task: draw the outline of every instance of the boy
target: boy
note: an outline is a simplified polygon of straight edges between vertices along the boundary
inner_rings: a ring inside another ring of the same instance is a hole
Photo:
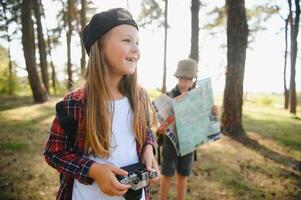
[[[191,173],[191,169],[193,157],[193,153],[190,153],[184,156],[178,156],[172,144],[169,140],[167,136],[163,136],[162,166],[161,167],[162,175],[160,187],[160,200],[166,200],[167,198],[169,188],[171,179],[174,175],[177,169],[177,184],[178,200],[185,200],[187,183],[187,178]],[[184,94],[192,88],[193,83],[193,79],[197,78],[197,64],[195,60],[189,59],[183,59],[178,62],[177,70],[174,75],[178,80],[178,84],[171,91],[166,94],[173,98],[177,97]],[[165,130],[160,127],[158,131],[160,134],[164,134]]]
[[[187,178],[191,173],[192,164],[193,156],[193,152],[183,156],[178,156],[174,147],[168,137],[164,135],[165,133],[166,125],[162,124],[158,129],[158,133],[163,135],[163,144],[162,159],[161,172],[162,176],[160,186],[160,200],[167,200],[168,191],[170,186],[171,179],[177,171],[176,184],[177,186],[178,200],[184,200],[186,195],[187,182]],[[192,59],[183,59],[178,62],[177,69],[174,75],[178,80],[177,84],[167,95],[173,98],[176,98],[192,89],[194,81],[197,77],[197,62]],[[217,110],[216,106],[212,106],[212,113],[217,116]]]

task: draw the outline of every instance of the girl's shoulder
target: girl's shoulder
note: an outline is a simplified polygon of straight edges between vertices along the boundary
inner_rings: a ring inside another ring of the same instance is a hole
[[[85,92],[83,88],[79,88],[75,89],[66,94],[63,99],[66,102],[71,101],[82,102],[85,98]]]
[[[78,88],[71,91],[64,96],[62,101],[64,105],[64,106],[68,111],[68,113],[72,113],[77,111],[75,110],[82,110],[85,106],[85,90],[82,88]]]

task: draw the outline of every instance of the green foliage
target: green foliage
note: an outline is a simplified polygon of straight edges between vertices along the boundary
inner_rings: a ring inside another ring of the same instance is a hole
[[[273,15],[278,13],[279,11],[280,10],[276,7],[267,3],[264,5],[257,5],[250,9],[247,9],[247,16],[249,27],[250,36],[249,40],[252,42],[255,41],[256,37],[256,33],[259,31],[263,31],[267,29],[266,25],[265,27],[265,22],[273,16]]]
[[[269,3],[263,3],[260,5],[255,5],[254,7],[250,8],[246,8],[246,12],[249,30],[249,43],[251,43],[255,41],[255,37],[257,32],[266,30],[265,24],[263,24],[275,14],[279,12],[279,8],[275,7],[271,2]],[[205,24],[204,28],[208,30],[210,30],[210,34],[214,35],[218,33],[220,31],[225,29],[227,21],[227,12],[225,4],[221,7],[216,7],[206,14],[210,15],[214,17],[212,21],[206,24]]]
[[[226,12],[226,7],[224,6],[220,7],[216,7],[211,11],[206,14],[210,15],[214,15],[215,17],[211,23],[207,23],[204,27],[205,29],[210,30],[211,30],[218,27],[224,27],[226,24],[227,13]]]
[[[284,104],[284,99],[283,94],[277,93],[268,94],[254,93],[246,93],[244,96],[244,103],[247,104],[251,103],[254,104],[261,106],[265,106],[282,108]]]
[[[150,89],[148,90],[147,91],[147,92],[151,100],[152,100],[161,95],[162,94],[160,90],[158,89]]]
[[[273,100],[274,99],[269,96],[264,96],[262,97],[258,100],[259,104],[268,106],[271,105],[272,105],[273,101]]]
[[[16,91],[17,87],[17,79],[16,75],[14,71],[12,71],[12,75],[13,76],[9,77],[9,65],[7,49],[6,49],[0,45],[0,95],[8,95],[9,93],[9,88],[11,84],[12,93],[13,95]]]
[[[164,2],[165,1],[161,0],[159,2],[155,0],[143,0],[141,4],[141,11],[138,17],[139,26],[142,27],[146,27],[146,26],[154,23],[155,22],[157,23],[158,27],[163,27],[164,25]]]

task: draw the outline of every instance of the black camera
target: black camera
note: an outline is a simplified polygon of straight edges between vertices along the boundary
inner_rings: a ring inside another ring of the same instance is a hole
[[[152,170],[148,171],[143,164],[139,163],[137,163],[121,168],[123,169],[127,171],[128,171],[128,176],[117,176],[118,181],[123,184],[127,184],[131,185],[131,189],[136,190],[138,190],[148,185],[149,180],[154,179],[156,176],[157,178],[157,172],[156,170]]]

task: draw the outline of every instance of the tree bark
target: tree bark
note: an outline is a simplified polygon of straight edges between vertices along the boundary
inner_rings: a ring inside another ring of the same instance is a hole
[[[81,32],[83,32],[83,30],[86,24],[86,0],[81,0],[81,15],[80,13],[81,21]],[[85,70],[86,64],[86,54],[83,42],[81,39],[81,55],[82,53],[81,62],[81,73],[83,74]]]
[[[290,86],[289,94],[290,104],[290,113],[295,114],[296,114],[297,101],[296,92],[295,75],[296,77],[296,63],[298,47],[297,39],[299,30],[299,26],[300,10],[299,0],[295,0],[295,7],[296,9],[294,18],[293,16],[290,24],[291,28],[291,63]],[[291,10],[291,5],[290,8]]]
[[[40,65],[42,77],[42,80],[45,88],[48,93],[49,93],[49,76],[48,71],[47,60],[46,47],[43,33],[43,29],[41,21],[41,6],[40,8],[41,2],[38,0],[33,0],[34,14],[35,14],[37,29],[38,42],[39,54]]]
[[[284,108],[287,109],[289,108],[289,91],[286,84],[286,79],[287,63],[287,58],[288,50],[287,52],[288,46],[288,23],[291,17],[291,12],[288,17],[285,21],[285,45],[284,62],[284,72],[283,76],[284,80]]]
[[[224,111],[222,115],[222,129],[225,134],[233,135],[239,135],[244,133],[242,122],[242,115],[243,93],[243,84],[245,67],[246,53],[248,38],[248,28],[246,16],[245,5],[245,0],[226,0],[226,7],[228,12],[227,25],[227,63],[226,82],[225,86],[223,103]]]
[[[21,10],[22,32],[22,41],[24,54],[26,65],[26,69],[28,73],[29,82],[32,90],[34,101],[40,103],[47,101],[48,97],[46,92],[42,86],[40,81],[36,67],[35,52],[34,35],[33,22],[31,16],[32,4],[32,0],[23,0],[21,4]]]
[[[57,82],[55,68],[53,62],[51,50],[52,49],[49,33],[49,31],[47,27],[47,18],[46,20],[44,9],[42,3],[41,5],[41,13],[44,18],[46,23],[45,24],[46,31],[47,37],[47,54],[49,55],[51,70],[52,72],[51,73],[52,87],[55,95],[56,93],[57,95],[56,86],[56,80]]]
[[[198,0],[192,0],[191,3],[191,46],[190,53],[189,57],[197,61],[198,63],[199,59],[199,21],[199,17],[200,1]]]
[[[165,12],[164,16],[165,14],[164,29],[164,55],[163,72],[163,79],[161,91],[162,93],[166,93],[166,71],[167,65],[166,67],[167,63],[167,38],[168,22],[168,0],[165,0]]]
[[[68,0],[67,11],[67,29],[66,33],[67,43],[67,73],[68,77],[67,84],[67,88],[69,91],[72,87],[73,82],[72,73],[71,53],[71,41],[73,29],[72,22],[72,6],[73,2],[72,0]]]

